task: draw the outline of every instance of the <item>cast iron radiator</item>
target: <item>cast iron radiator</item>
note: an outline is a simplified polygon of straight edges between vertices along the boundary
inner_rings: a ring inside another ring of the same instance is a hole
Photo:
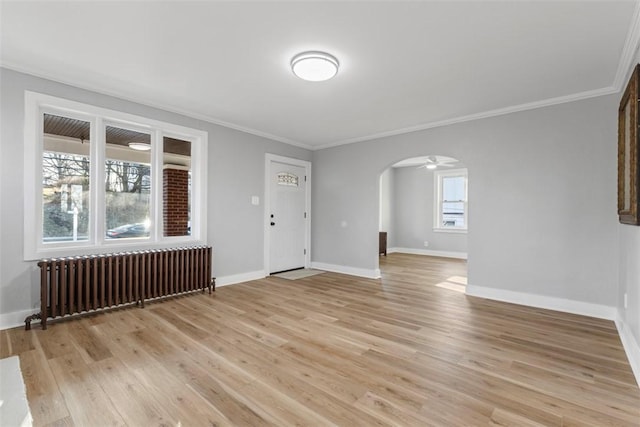
[[[29,331],[32,320],[41,319],[42,328],[46,329],[48,319],[135,303],[144,306],[145,300],[200,290],[215,290],[215,279],[211,277],[211,260],[212,248],[208,246],[127,252],[85,256],[45,259],[38,262],[41,279],[41,312],[25,318],[25,329]]]

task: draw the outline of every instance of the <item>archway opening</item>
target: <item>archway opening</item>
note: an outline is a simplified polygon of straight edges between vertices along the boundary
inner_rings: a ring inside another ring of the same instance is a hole
[[[386,266],[390,265],[389,260],[402,258],[391,254],[402,254],[442,258],[439,260],[434,258],[432,263],[438,261],[443,265],[447,259],[456,260],[452,265],[460,264],[460,260],[467,260],[467,237],[469,229],[468,172],[465,164],[455,158],[436,154],[409,158],[392,164],[379,175],[379,266],[383,274]],[[456,269],[456,273],[445,278],[443,286],[463,291],[466,283],[466,263],[464,263],[464,278],[460,273],[461,269]]]

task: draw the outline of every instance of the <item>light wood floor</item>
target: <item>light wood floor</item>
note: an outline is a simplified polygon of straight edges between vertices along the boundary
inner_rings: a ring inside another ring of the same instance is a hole
[[[466,297],[462,292],[467,267],[464,261],[408,255],[392,254],[381,260],[382,280],[368,280],[330,273],[295,281],[273,278],[220,288],[212,296],[199,294],[110,312],[51,324],[47,331],[14,329],[0,332],[0,357],[19,355],[35,425],[91,426],[114,425],[145,426],[263,425],[424,426],[540,425],[561,426],[623,426],[640,424],[640,394],[612,322]]]

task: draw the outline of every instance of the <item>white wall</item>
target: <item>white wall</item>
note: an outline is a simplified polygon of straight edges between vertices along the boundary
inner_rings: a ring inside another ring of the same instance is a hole
[[[459,159],[467,166],[469,173],[469,205],[473,207],[469,220],[468,247],[469,282],[477,287],[564,299],[613,309],[617,302],[617,265],[616,166],[617,96],[606,96],[364,142],[314,151],[314,187],[313,260],[322,263],[345,266],[374,274],[377,267],[378,189],[380,173],[392,164],[406,158],[435,153]]]
[[[395,176],[394,169],[390,168],[382,173],[380,177],[380,224],[379,231],[387,231],[387,247],[391,247],[395,246],[395,235],[396,235],[394,227],[394,205],[395,207],[394,193],[393,189]]]
[[[213,274],[220,278],[263,270],[263,234],[264,166],[265,152],[307,160],[311,158],[310,151],[176,114],[0,68],[0,119],[1,124],[0,191],[1,208],[0,245],[0,328],[14,322],[26,311],[33,311],[39,304],[39,282],[35,262],[23,262],[23,155],[24,91],[29,90],[202,130],[209,132],[208,167],[208,243],[214,247]],[[251,195],[260,195],[261,206],[250,205]]]
[[[619,224],[617,228],[620,259],[618,271],[619,279],[619,285],[616,302],[619,317],[618,324],[623,342],[638,381],[640,382],[640,226]],[[638,51],[632,68],[628,70],[624,85],[626,85],[634,66],[640,62],[640,51]],[[627,294],[627,308],[624,307],[624,294]]]
[[[399,248],[445,252],[454,252],[460,254],[467,254],[467,233],[457,233],[434,232],[434,199],[435,195],[434,172],[425,168],[407,167],[395,168],[394,193],[395,197],[394,214],[395,246]],[[428,247],[424,246],[424,241],[428,241]]]

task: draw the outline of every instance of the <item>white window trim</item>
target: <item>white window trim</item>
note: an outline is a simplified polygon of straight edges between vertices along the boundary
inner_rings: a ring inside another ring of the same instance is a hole
[[[198,130],[134,115],[25,90],[24,169],[24,260],[34,260],[47,257],[71,256],[110,252],[165,248],[180,245],[205,245],[207,241],[207,157],[208,133]],[[90,190],[91,194],[89,227],[90,232],[89,241],[77,242],[43,243],[42,234],[42,179],[43,123],[42,116],[44,112],[80,119],[91,123],[90,146]],[[109,240],[105,238],[104,214],[100,211],[104,204],[104,170],[105,152],[99,148],[104,146],[104,130],[106,125],[121,126],[150,132],[152,140],[151,178],[153,203],[150,212],[154,225],[148,238],[141,239]],[[163,136],[186,140],[192,142],[191,163],[191,175],[193,192],[191,202],[191,236],[163,237],[162,169]]]
[[[460,169],[444,170],[438,170],[434,171],[434,220],[433,231],[441,233],[467,234],[468,230],[469,211],[468,208],[468,171],[465,167]],[[442,179],[445,177],[460,176],[465,176],[465,227],[444,227],[441,225],[442,207]]]

